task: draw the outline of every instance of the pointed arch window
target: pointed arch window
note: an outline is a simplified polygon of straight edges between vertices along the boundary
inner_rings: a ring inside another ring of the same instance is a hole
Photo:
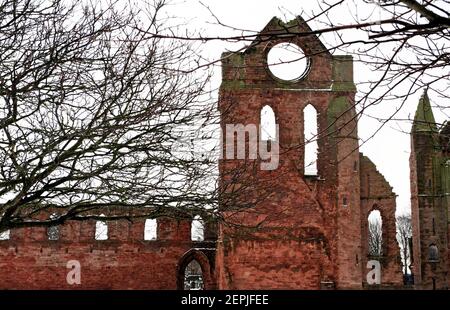
[[[277,140],[276,129],[276,121],[275,114],[273,110],[270,106],[266,105],[261,109],[260,116],[260,136],[262,141],[268,141],[270,140],[275,141]]]
[[[303,110],[304,122],[304,170],[305,175],[317,175],[317,168],[318,146],[317,139],[318,135],[317,116],[317,112],[315,108],[309,103]]]
[[[368,254],[371,256],[383,256],[383,240],[382,231],[383,231],[382,227],[383,223],[382,222],[382,218],[381,214],[379,210],[374,210],[369,213],[368,219]]]

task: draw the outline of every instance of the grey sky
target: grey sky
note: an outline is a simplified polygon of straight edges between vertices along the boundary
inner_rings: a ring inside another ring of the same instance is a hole
[[[410,138],[409,133],[411,124],[407,119],[412,119],[421,93],[419,92],[411,96],[395,118],[407,120],[391,121],[378,132],[374,137],[370,138],[379,127],[380,123],[375,117],[388,117],[398,106],[401,102],[386,102],[366,110],[365,114],[359,121],[359,135],[361,139],[361,151],[370,158],[392,186],[398,195],[397,204],[397,214],[409,211],[410,205],[409,161],[410,145]],[[222,23],[241,29],[259,32],[268,22],[274,16],[289,20],[298,14],[305,18],[320,10],[315,1],[285,0],[229,0],[225,1],[205,0],[201,1],[193,0],[183,1],[179,0],[172,3],[168,10],[168,14],[180,18],[180,22],[186,20],[188,29],[194,32],[199,32],[205,36],[223,36],[240,34],[241,32],[218,26],[214,17],[209,12],[208,7]],[[382,16],[383,12],[379,11],[375,5],[365,5],[359,1],[354,3],[361,3],[359,7],[355,5],[349,5],[334,13],[337,22],[346,23],[353,22],[357,12],[359,19],[367,18],[376,19]],[[205,56],[212,60],[218,58],[224,50],[234,50],[242,46],[242,43],[213,41],[208,43],[204,50]],[[359,88],[364,87],[358,83],[376,78],[376,73],[371,70],[363,63],[355,62],[354,67],[354,78]],[[436,107],[437,102],[441,107],[448,103],[439,102],[439,98],[430,93],[430,99],[434,108],[435,117],[438,124],[449,118],[450,111]],[[332,44],[335,37],[331,34],[321,36],[321,40],[326,44]],[[216,87],[220,82],[220,67],[216,66],[214,81]],[[362,32],[350,31],[345,34],[351,36],[365,36]],[[314,29],[324,26],[318,23],[311,23],[310,26]],[[447,86],[449,81],[443,81]]]

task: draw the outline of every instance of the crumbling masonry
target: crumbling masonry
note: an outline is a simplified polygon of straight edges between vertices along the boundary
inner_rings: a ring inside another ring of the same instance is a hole
[[[220,182],[224,192],[220,207],[225,222],[206,224],[204,241],[191,241],[191,220],[185,219],[157,218],[157,240],[144,241],[144,220],[131,223],[124,221],[108,222],[108,240],[94,240],[95,221],[77,222],[70,221],[59,227],[59,240],[49,240],[46,228],[24,228],[11,231],[9,240],[0,241],[0,289],[184,289],[185,268],[193,259],[200,265],[205,289],[366,289],[367,261],[378,260],[381,266],[381,282],[377,287],[400,288],[403,284],[395,224],[396,194],[369,158],[358,152],[357,123],[354,100],[356,90],[353,80],[353,65],[351,56],[332,56],[315,35],[282,37],[285,33],[299,32],[306,33],[311,30],[300,17],[286,24],[274,17],[251,45],[242,53],[225,53],[223,57],[219,107],[224,132],[226,124],[260,124],[260,110],[267,105],[274,113],[280,132],[275,142],[279,148],[279,164],[274,170],[259,170],[260,158],[235,159],[226,158],[219,160]],[[447,148],[436,150],[430,143],[440,136],[436,129],[416,125],[413,129],[413,151],[411,156],[414,229],[414,270],[417,283],[422,283],[424,288],[447,286],[448,254],[448,196],[440,195],[449,192],[448,143]],[[273,76],[267,65],[267,54],[272,47],[283,42],[293,43],[302,49],[308,58],[308,70],[300,79],[284,81]],[[318,137],[317,174],[305,175],[303,109],[311,104],[317,112]],[[368,248],[368,215],[373,210],[379,210],[382,217],[383,248],[381,256],[371,257]],[[69,260],[78,260],[81,266],[81,284],[70,285],[66,279]],[[433,244],[440,249],[438,261],[426,261],[428,247]],[[226,141],[224,148],[235,141]],[[428,112],[423,117],[430,121]],[[446,157],[448,165],[443,168]]]

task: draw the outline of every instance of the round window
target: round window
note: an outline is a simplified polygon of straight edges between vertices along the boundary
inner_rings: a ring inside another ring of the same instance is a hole
[[[294,81],[299,79],[303,77],[306,72],[308,68],[308,60],[304,53],[302,49],[296,45],[291,43],[280,43],[271,48],[268,54],[267,61],[268,66],[270,71],[273,75],[279,79],[286,81]]]

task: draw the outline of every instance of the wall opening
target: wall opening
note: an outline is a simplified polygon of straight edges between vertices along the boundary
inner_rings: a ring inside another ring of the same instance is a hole
[[[434,244],[432,244],[429,246],[428,255],[428,260],[431,261],[439,261],[439,251],[438,247]]]
[[[157,220],[155,219],[148,219],[145,221],[144,236],[144,240],[157,240]]]
[[[184,273],[184,290],[203,290],[204,288],[204,283],[202,270],[200,265],[194,258],[186,267]]]
[[[60,234],[60,230],[58,225],[54,225],[47,228],[47,232],[48,240],[50,240],[54,241],[59,240]],[[50,220],[54,220],[58,217],[56,213],[54,213],[50,215]]]
[[[108,238],[108,227],[106,222],[104,221],[96,221],[95,234],[95,240],[107,240]],[[99,216],[103,217],[106,215],[102,214]]]
[[[300,47],[295,44],[286,42],[278,44],[271,48],[267,56],[267,61],[268,67],[273,76],[281,80],[288,81],[296,81],[302,78],[307,74],[309,67],[309,61]]]
[[[202,252],[198,250],[192,249],[184,254],[178,263],[176,276],[177,278],[177,289],[182,290],[187,290],[192,289],[196,290],[205,289],[211,289],[215,287],[211,279],[211,271],[208,257]]]
[[[10,238],[10,230],[6,230],[0,233],[0,241],[3,240],[9,240]]]
[[[382,219],[381,214],[379,210],[374,210],[369,213],[368,219],[368,254],[371,256],[383,256],[383,248],[382,225]]]
[[[348,207],[348,201],[346,197],[343,197],[342,203],[343,207]]]
[[[318,146],[317,139],[318,135],[317,116],[317,112],[315,108],[309,103],[303,110],[304,122],[304,170],[305,175],[317,175],[317,168]]]
[[[203,241],[204,239],[204,224],[202,218],[198,215],[196,215],[193,220],[191,224],[191,240],[194,241]]]
[[[203,275],[202,268],[198,262],[194,259],[187,265],[185,270],[184,271],[184,289],[187,290],[204,290]]]
[[[276,132],[276,119],[275,114],[273,110],[270,106],[266,105],[261,109],[260,116],[260,139],[263,141],[276,141],[277,137]]]

